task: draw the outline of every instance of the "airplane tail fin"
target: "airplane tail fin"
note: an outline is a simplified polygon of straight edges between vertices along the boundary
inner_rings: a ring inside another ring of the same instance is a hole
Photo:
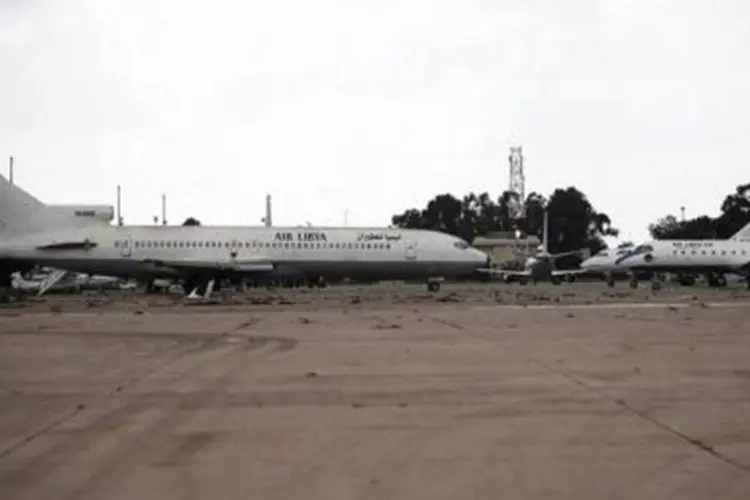
[[[750,239],[750,223],[748,223],[731,237],[731,239]]]
[[[4,176],[0,175],[0,234],[7,232],[29,228],[32,222],[36,217],[38,211],[46,205],[27,192],[15,185],[10,183]]]
[[[4,176],[0,175],[0,238],[4,238],[14,234],[29,233],[69,227],[82,227],[92,225],[107,225],[114,219],[114,207],[107,205],[49,205],[42,202],[27,192],[15,185],[10,183]]]

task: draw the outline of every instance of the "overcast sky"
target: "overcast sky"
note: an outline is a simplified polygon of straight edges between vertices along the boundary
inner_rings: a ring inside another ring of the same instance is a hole
[[[272,193],[275,224],[341,225],[347,208],[349,225],[388,225],[392,214],[424,204],[438,192],[488,191],[496,198],[508,185],[507,147],[518,143],[525,149],[527,193],[574,185],[586,193],[596,208],[609,214],[627,239],[644,240],[648,222],[686,205],[688,217],[703,212],[716,213],[723,196],[737,184],[750,181],[750,2],[682,0],[379,0],[169,1],[147,0],[0,0],[0,154],[16,156],[16,182],[46,202],[114,203],[117,183],[122,184],[125,223],[148,223],[160,210],[160,193],[168,194],[168,219],[176,223],[193,214],[207,224],[260,224],[266,191]]]

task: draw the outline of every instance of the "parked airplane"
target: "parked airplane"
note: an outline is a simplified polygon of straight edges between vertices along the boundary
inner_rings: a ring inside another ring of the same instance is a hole
[[[488,256],[459,238],[435,231],[379,228],[317,228],[173,226],[104,226],[95,225],[62,229],[48,226],[46,230],[24,231],[34,214],[6,202],[0,215],[5,231],[0,234],[0,264],[7,278],[18,266],[43,265],[85,273],[148,280],[158,278],[179,279],[189,293],[202,289],[204,297],[208,297],[218,281],[225,278],[278,279],[305,277],[368,279],[426,279],[429,291],[437,291],[443,278],[473,276],[479,268],[489,265]],[[7,213],[13,213],[15,217],[9,220]]]
[[[526,284],[530,279],[534,284],[541,280],[547,280],[558,285],[564,279],[570,282],[574,281],[576,276],[586,271],[582,269],[559,270],[555,269],[555,260],[563,256],[582,254],[584,249],[551,254],[548,250],[548,212],[544,212],[542,244],[535,255],[527,257],[522,270],[489,268],[480,270],[480,272],[501,278],[507,281],[518,281],[522,284]]]
[[[618,259],[617,264],[627,268],[633,272],[648,271],[653,273],[652,288],[659,289],[661,285],[660,273],[667,272],[676,273],[684,277],[696,274],[704,274],[710,286],[726,286],[726,274],[737,274],[745,277],[748,289],[750,289],[750,239],[739,238],[724,240],[664,240],[645,243],[635,248],[633,252]],[[634,274],[631,278],[631,287],[637,287],[638,281]]]

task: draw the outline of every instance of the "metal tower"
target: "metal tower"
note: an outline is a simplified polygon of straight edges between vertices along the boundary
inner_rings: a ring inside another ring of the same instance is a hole
[[[516,194],[516,198],[511,201],[509,209],[511,219],[516,220],[525,217],[525,181],[523,155],[521,146],[511,147],[508,158],[509,164],[509,182],[508,191]]]

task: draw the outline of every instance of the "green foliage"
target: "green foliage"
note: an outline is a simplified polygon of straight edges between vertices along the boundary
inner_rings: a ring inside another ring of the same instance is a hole
[[[531,193],[524,201],[526,216],[519,220],[512,220],[509,214],[516,194],[506,191],[495,201],[486,193],[477,194],[471,193],[460,199],[448,193],[435,196],[423,210],[413,208],[392,217],[392,225],[403,228],[439,230],[472,241],[475,237],[493,232],[519,230],[525,234],[543,237],[544,211],[549,208],[549,235],[548,250],[552,253],[562,252],[586,248],[595,253],[605,246],[602,237],[606,235],[617,235],[618,231],[612,227],[610,218],[606,214],[595,211],[585,195],[574,187],[558,189],[547,199],[539,193]]]
[[[678,220],[674,215],[667,215],[649,226],[649,232],[654,239],[728,239],[750,222],[750,183],[737,186],[734,192],[726,196],[720,207],[720,215],[714,218],[707,215],[703,215],[683,221]]]
[[[188,217],[182,224],[184,226],[199,226],[201,225],[200,221],[192,217]]]

